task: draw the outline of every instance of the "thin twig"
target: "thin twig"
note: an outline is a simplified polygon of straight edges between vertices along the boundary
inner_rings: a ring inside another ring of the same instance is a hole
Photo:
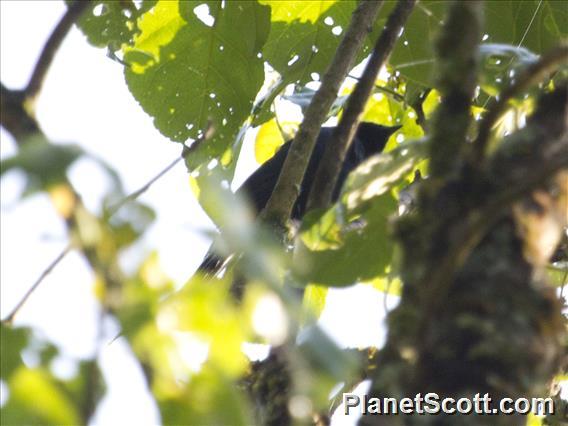
[[[326,148],[322,159],[319,164],[315,179],[309,194],[308,205],[308,210],[316,208],[325,208],[330,204],[335,186],[341,169],[352,140],[355,134],[365,106],[371,94],[380,70],[391,53],[407,19],[416,4],[416,0],[400,0],[394,10],[389,16],[385,27],[375,45],[374,49],[362,75],[349,99],[338,126],[334,129],[331,142]]]
[[[2,322],[5,324],[11,324],[14,318],[30,297],[53,269],[59,264],[72,248],[72,244],[68,244],[56,257],[41,274],[31,287],[12,311]],[[150,188],[153,184],[170,170],[179,162],[184,158],[180,156],[139,189],[125,197],[108,210],[107,221],[111,217],[126,204],[136,199]]]
[[[356,55],[375,19],[383,1],[361,1],[354,13],[350,24],[327,71],[324,75],[320,86],[307,109],[302,123],[297,134],[292,143],[276,185],[266,206],[261,213],[261,219],[270,221],[283,229],[291,214],[292,209],[299,194],[299,189],[315,145],[316,139],[322,124],[337,95],[340,86],[354,63]]]
[[[1,322],[6,325],[11,325],[15,317],[19,311],[33,293],[47,276],[65,257],[72,249],[72,245],[68,244],[61,252],[48,266],[41,274],[35,282],[31,287],[25,294],[18,304],[17,304],[9,315],[4,319]]]
[[[417,115],[416,122],[419,126],[421,126],[423,130],[427,133],[428,129],[428,125],[424,111],[423,106],[426,99],[430,93],[432,89],[431,88],[427,88],[409,105],[413,108]]]
[[[59,47],[73,25],[85,10],[85,9],[91,5],[91,1],[77,0],[67,10],[47,40],[33,71],[30,79],[25,91],[25,95],[26,99],[33,99],[39,93],[48,70]]]
[[[184,145],[181,156],[174,160],[139,189],[126,196],[115,204],[115,205],[109,208],[108,213],[109,218],[113,215],[126,204],[137,199],[141,195],[145,192],[158,180],[177,165],[180,161],[185,159],[198,146],[202,143],[210,139],[214,134],[215,130],[210,120],[207,125],[207,128],[202,137],[198,139],[189,147]]]
[[[489,140],[491,130],[495,124],[505,111],[511,99],[523,92],[546,77],[560,65],[568,60],[568,46],[561,46],[545,54],[538,62],[528,67],[522,75],[517,79],[515,83],[502,92],[499,99],[490,110],[481,123],[478,135],[472,149],[472,156],[471,160],[472,164],[481,164],[485,155],[486,147]]]
[[[137,190],[126,196],[121,200],[117,202],[114,206],[110,207],[108,211],[108,215],[109,219],[113,215],[126,204],[137,199],[141,195],[145,192],[158,180],[168,172],[182,160],[184,156],[180,156],[173,161],[145,184]]]
[[[37,289],[51,271],[59,264],[72,248],[72,244],[68,244],[56,257],[41,274],[12,311],[2,322],[5,324],[11,324],[14,318],[30,297]],[[136,199],[147,190],[159,179],[175,166],[184,157],[180,156],[171,163],[159,173],[139,189],[125,197],[112,207],[109,210],[107,220],[111,217],[126,204]]]
[[[146,191],[158,180],[162,177],[189,154],[188,148],[184,147],[184,149],[181,156],[177,158],[139,189],[126,196],[108,210],[107,220],[109,219],[125,205],[135,200]],[[63,259],[72,248],[70,243],[49,265],[39,277],[6,319],[2,320],[2,323],[11,324],[15,316],[31,295],[39,286],[46,277]],[[199,139],[196,143],[200,143],[208,139],[213,135],[214,131],[210,123],[203,137]]]
[[[398,93],[393,90],[375,83],[374,88],[379,91],[386,93],[388,95],[392,96],[396,101],[401,102],[405,102],[405,97],[402,95]],[[349,74],[348,77],[357,81],[361,81],[362,77],[358,77],[351,74]]]

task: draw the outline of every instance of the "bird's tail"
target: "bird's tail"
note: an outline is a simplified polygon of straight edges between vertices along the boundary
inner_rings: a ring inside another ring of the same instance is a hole
[[[204,259],[196,271],[208,275],[215,275],[221,269],[225,262],[225,259],[221,258],[216,254],[212,252],[209,252]]]

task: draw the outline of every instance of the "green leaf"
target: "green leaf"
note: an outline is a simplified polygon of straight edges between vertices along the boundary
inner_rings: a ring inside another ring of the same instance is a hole
[[[491,96],[495,96],[504,89],[511,85],[520,72],[538,60],[538,56],[524,48],[502,44],[483,44],[479,47],[481,62],[480,85],[483,90]]]
[[[392,188],[398,183],[409,176],[419,162],[426,158],[427,152],[426,153],[427,145],[426,140],[420,140],[405,143],[390,152],[375,156],[371,158],[358,167],[347,179],[342,192],[342,201],[349,210],[356,210],[365,205],[367,201],[387,193]]]
[[[159,405],[163,423],[169,425],[223,425],[246,426],[255,424],[251,415],[250,408],[243,391],[219,371],[206,364],[198,374],[192,377],[184,393],[160,400]]]
[[[568,11],[564,1],[537,0],[533,1],[494,0],[484,2],[484,42],[496,44],[507,44],[528,49],[540,55],[557,44],[568,35]],[[418,84],[428,87],[433,87],[433,78],[434,48],[437,35],[443,21],[448,2],[444,1],[424,0],[417,5],[410,16],[403,33],[390,58],[390,64],[406,78]],[[387,4],[381,13],[388,13],[392,5]]]
[[[44,138],[40,136],[35,136],[23,144],[16,154],[0,161],[0,176],[13,169],[20,169],[26,173],[27,183],[26,193],[30,194],[36,191],[46,189],[53,185],[65,181],[67,169],[80,157],[85,154],[81,147],[75,144],[54,144],[50,143]]]
[[[558,266],[553,266],[551,265],[546,268],[547,275],[550,282],[552,286],[560,287],[564,286],[568,284],[568,262],[564,262],[564,264],[560,265],[561,262],[558,262]]]
[[[523,47],[540,54],[555,46],[568,35],[568,9],[564,1],[548,0],[518,1],[514,0],[500,1],[493,0],[484,3],[485,11],[485,33],[489,36],[485,41],[491,43],[500,43]]]
[[[157,0],[143,0],[137,7],[133,1],[97,0],[90,5],[78,21],[77,25],[86,36],[89,43],[97,47],[109,47],[110,51],[115,51],[119,49],[123,43],[129,43],[138,32],[136,21],[142,14],[153,7]],[[68,5],[72,2],[65,0]]]
[[[241,349],[242,344],[247,340],[250,327],[248,319],[234,302],[229,292],[230,281],[228,276],[221,280],[206,278],[196,275],[185,285],[183,289],[171,298],[170,307],[176,312],[177,326],[180,330],[192,332],[209,343],[209,362],[227,376],[236,377],[244,373],[247,365],[247,360]]]
[[[443,1],[421,1],[414,9],[408,19],[403,32],[392,53],[389,60],[391,65],[405,77],[416,84],[432,88],[432,68],[434,61],[434,49],[435,41],[445,13],[447,2]],[[390,12],[394,4],[387,4],[382,13],[386,14]]]
[[[264,71],[260,51],[269,33],[269,9],[254,2],[247,1],[213,2],[194,1],[181,3],[160,1],[153,11],[153,17],[142,16],[143,30],[132,46],[125,48],[125,61],[132,66],[125,70],[126,81],[131,92],[146,112],[153,117],[155,126],[167,137],[178,142],[199,138],[210,123],[215,131],[213,138],[202,144],[188,157],[188,166],[195,168],[213,158],[220,157],[231,145],[241,125],[251,112],[254,99],[264,80]],[[209,25],[201,21],[196,14],[196,7],[206,5],[213,23]]]
[[[329,229],[332,234],[339,230],[339,238],[338,247],[321,250],[310,250],[305,246],[299,246],[304,264],[299,275],[305,281],[327,286],[348,286],[360,281],[365,281],[385,272],[392,256],[393,244],[388,234],[388,218],[396,211],[397,203],[393,196],[389,193],[381,197],[376,198],[370,207],[358,217],[350,221],[344,226],[340,228],[336,226]],[[320,241],[325,241],[330,238],[328,233],[323,233],[318,236]],[[341,223],[342,219],[338,217],[336,221]]]
[[[22,365],[21,352],[28,344],[30,333],[27,328],[12,328],[0,323],[0,378],[6,380],[18,367]]]
[[[9,396],[7,403],[2,408],[2,423],[14,425],[19,424],[58,425],[75,425],[83,423],[77,408],[52,376],[42,368],[29,369],[21,365],[10,377],[8,382]]]
[[[274,233],[269,231],[263,226],[255,223],[253,212],[243,197],[232,192],[229,188],[226,181],[214,169],[211,174],[203,174],[198,177],[199,185],[199,202],[207,214],[220,229],[223,244],[219,244],[219,248],[224,249],[224,255],[235,253],[244,254],[238,265],[249,279],[256,279],[263,282],[273,289],[280,290],[281,276],[282,269],[287,259],[286,253],[274,238]]]
[[[426,143],[422,141],[406,143],[391,152],[373,157],[361,165],[348,177],[341,196],[341,201],[314,223],[310,223],[310,217],[304,218],[305,226],[299,244],[301,264],[297,265],[296,272],[303,281],[328,286],[346,286],[362,281],[368,281],[385,274],[392,258],[394,245],[388,233],[390,219],[396,212],[398,204],[392,193],[392,189],[405,180],[409,180],[415,167],[426,155]]]
[[[329,10],[337,0],[331,1],[292,1],[286,2],[270,0],[261,0],[260,2],[266,5],[270,5],[272,10],[271,15],[272,21],[292,22],[297,21],[301,23],[307,23],[305,22],[315,23],[319,20],[321,16]]]
[[[327,287],[311,284],[305,287],[302,304],[306,319],[303,323],[310,322],[312,318],[318,319],[325,307],[328,291]]]
[[[275,1],[263,0],[262,3],[270,5],[272,10],[272,26],[269,38],[263,50],[263,54],[273,68],[281,74],[283,81],[288,83],[295,82],[302,84],[313,80],[312,73],[317,73],[321,76],[327,69],[337,49],[342,35],[348,26],[357,3],[353,1]],[[368,35],[364,47],[358,55],[358,61],[362,60],[368,53],[374,42],[379,26],[379,22],[376,22],[373,33]]]

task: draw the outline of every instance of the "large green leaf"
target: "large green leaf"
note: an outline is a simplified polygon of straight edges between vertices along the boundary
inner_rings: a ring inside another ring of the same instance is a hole
[[[313,80],[313,72],[322,75],[327,69],[336,51],[343,34],[350,22],[352,13],[357,3],[353,1],[282,1],[262,0],[261,3],[270,5],[272,10],[272,25],[269,38],[263,50],[264,57],[276,71],[280,73],[284,82],[298,82],[302,84]],[[377,22],[373,34],[369,34],[362,50],[358,56],[359,61],[364,58],[373,44],[379,27]]]
[[[434,44],[445,13],[447,1],[420,1],[409,17],[403,32],[390,57],[390,64],[405,77],[414,83],[430,87],[432,86],[432,68],[434,61]],[[386,15],[394,5],[388,4],[383,11]]]
[[[159,1],[154,9],[143,16],[139,23],[142,30],[132,46],[125,48],[125,61],[131,65],[125,72],[128,87],[145,111],[154,118],[155,126],[170,139],[180,142],[200,137],[210,123],[216,131],[213,138],[202,144],[190,154],[189,163],[193,168],[214,157],[220,156],[232,143],[239,128],[251,112],[253,101],[264,80],[264,71],[260,51],[269,33],[269,8],[250,1],[213,2],[193,1],[176,2],[168,1]],[[203,14],[211,19],[208,23]]]
[[[554,46],[559,44],[562,38],[568,37],[568,8],[565,1],[538,0],[524,1],[509,0],[505,1],[493,1],[485,2],[485,33],[488,37],[484,41],[491,43],[502,43],[523,47],[540,54]]]
[[[92,1],[92,2],[77,23],[78,27],[82,30],[91,44],[97,47],[108,47],[113,51],[119,49],[123,43],[129,43],[138,32],[136,21],[142,14],[153,7],[157,0],[144,0],[137,5],[131,1],[102,0]],[[65,0],[69,4],[69,0]]]
[[[484,29],[483,42],[497,44],[506,44],[525,48],[538,54],[543,53],[560,42],[568,33],[568,9],[564,1],[536,0],[524,1],[506,0],[484,2]],[[447,1],[426,0],[419,3],[410,16],[401,39],[397,44],[390,59],[391,64],[408,79],[421,85],[432,87],[433,83],[432,67],[434,60],[434,44],[445,15]],[[387,12],[393,5],[387,5],[383,13]]]

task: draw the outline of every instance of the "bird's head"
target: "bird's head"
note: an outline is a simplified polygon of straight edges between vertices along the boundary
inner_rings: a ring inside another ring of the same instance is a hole
[[[359,125],[356,136],[362,143],[365,153],[365,158],[378,153],[382,152],[390,136],[402,127],[400,125],[388,127],[368,122],[361,122]]]

